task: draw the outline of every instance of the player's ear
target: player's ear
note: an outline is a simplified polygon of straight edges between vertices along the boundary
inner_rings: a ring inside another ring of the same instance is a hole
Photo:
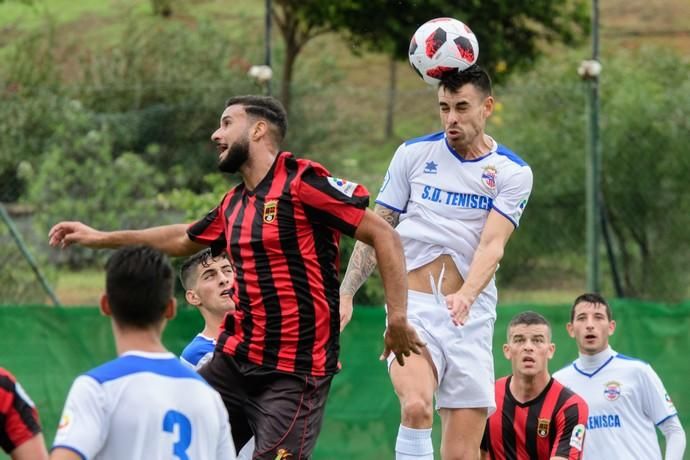
[[[177,302],[175,297],[171,297],[167,304],[166,305],[165,313],[165,317],[167,320],[171,320],[175,317],[177,308]]]
[[[609,323],[609,336],[613,335],[615,331],[616,327],[616,322],[613,320],[612,319]]]
[[[549,344],[549,349],[548,358],[549,360],[552,359],[555,353],[556,349],[556,347],[555,343],[551,342]]]
[[[195,291],[190,289],[185,291],[185,299],[189,304],[194,306],[198,306],[201,304],[201,300],[198,295]]]
[[[104,292],[101,296],[100,301],[100,312],[105,316],[112,316],[112,311],[106,294]]]
[[[512,359],[511,358],[510,353],[510,348],[508,344],[504,344],[503,347],[503,351],[504,357],[508,360]]]
[[[494,109],[495,105],[495,101],[493,97],[493,96],[490,95],[485,98],[483,103],[484,109],[484,113],[485,117],[489,117],[492,113]]]
[[[569,322],[566,324],[566,328],[568,333],[571,338],[575,338],[573,323]]]
[[[267,133],[268,129],[268,123],[264,120],[258,120],[254,125],[252,129],[252,140],[257,141],[261,139]]]

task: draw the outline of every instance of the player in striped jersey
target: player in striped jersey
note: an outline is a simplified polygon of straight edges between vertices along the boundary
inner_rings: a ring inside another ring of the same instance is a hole
[[[176,304],[173,295],[174,272],[166,256],[152,248],[136,246],[120,249],[113,254],[106,265],[106,288],[101,300],[101,312],[111,317],[116,347],[119,357],[77,377],[70,389],[51,453],[51,460],[100,460],[186,458],[217,460],[232,460],[236,458],[226,411],[221,398],[198,374],[183,364],[161,344],[161,336],[167,320],[174,316]]]
[[[483,459],[502,460],[579,460],[582,454],[588,411],[587,405],[581,397],[569,390],[549,375],[548,364],[555,351],[555,346],[551,341],[551,329],[547,320],[537,313],[528,311],[517,315],[508,323],[507,342],[503,347],[504,356],[511,361],[512,374],[496,381],[496,392],[497,411],[488,419],[481,447]]]
[[[0,447],[14,460],[42,460],[48,458],[36,408],[33,402],[13,375],[7,370],[0,368]]]
[[[213,210],[193,225],[179,224],[132,231],[101,232],[78,222],[60,222],[49,231],[50,245],[64,247],[76,243],[91,247],[118,247],[125,244],[148,244],[173,255],[190,255],[210,245],[215,255],[226,249],[236,270],[235,314],[226,316],[213,359],[200,370],[202,374],[222,395],[231,419],[235,445],[242,446],[254,433],[256,442],[255,459],[293,458],[309,458],[319,433],[331,380],[339,368],[339,241],[341,234],[352,236],[374,247],[377,254],[388,307],[388,323],[384,338],[384,357],[393,354],[401,366],[410,353],[419,353],[423,345],[406,320],[407,290],[404,258],[399,236],[385,221],[368,209],[368,193],[363,186],[333,176],[321,165],[280,150],[287,128],[287,116],[281,103],[272,97],[256,96],[238,96],[228,100],[212,138],[218,149],[218,166],[222,171],[241,174],[242,182],[227,193]]]
[[[582,396],[588,403],[590,414],[587,424],[588,439],[584,452],[584,460],[661,460],[662,456],[656,432],[657,427],[666,438],[665,460],[683,460],[686,443],[686,437],[675,407],[660,378],[648,363],[619,354],[609,346],[609,337],[614,333],[616,326],[610,306],[600,294],[587,293],[578,297],[573,304],[567,330],[576,341],[580,356],[570,365],[555,373],[555,377],[565,385]]]

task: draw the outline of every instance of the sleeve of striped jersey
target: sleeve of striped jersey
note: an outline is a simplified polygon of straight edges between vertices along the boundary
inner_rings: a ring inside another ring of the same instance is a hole
[[[318,222],[352,237],[363,218],[369,203],[369,194],[366,188],[360,184],[329,176],[328,171],[317,165],[312,165],[307,168],[295,184],[297,188],[297,196],[304,206],[309,208]]]
[[[506,178],[501,178],[499,189],[496,197],[493,202],[493,208],[509,220],[517,228],[528,201],[531,192],[533,181],[533,177],[531,169],[527,166],[521,166],[512,174]]]
[[[104,394],[100,384],[93,378],[81,375],[75,380],[69,392],[57,430],[52,450],[59,447],[69,449],[85,458],[92,458],[100,451],[105,441],[108,430],[109,419],[106,412],[106,404]]]
[[[643,369],[642,376],[643,381],[640,387],[643,392],[643,412],[657,425],[661,424],[670,417],[677,415],[677,411],[660,378],[650,365],[645,364]]]
[[[4,420],[4,424],[0,429],[0,445],[5,452],[9,453],[31,439],[41,431],[38,415],[34,404],[24,391],[19,383],[14,380],[12,376],[2,374],[0,377],[1,382],[0,389],[0,405],[1,403],[0,420]]]
[[[402,212],[406,209],[409,199],[411,191],[407,168],[406,159],[409,155],[406,155],[406,147],[403,143],[397,149],[391,161],[376,199],[376,203],[398,212]]]
[[[557,431],[551,457],[562,457],[571,460],[581,460],[582,452],[584,446],[586,426],[588,414],[588,408],[584,400],[574,395],[556,415],[556,423]]]
[[[224,197],[220,204],[213,209],[203,218],[189,226],[187,230],[187,234],[192,241],[211,247],[213,255],[219,254],[226,249],[226,239],[223,222],[222,204],[226,197]]]

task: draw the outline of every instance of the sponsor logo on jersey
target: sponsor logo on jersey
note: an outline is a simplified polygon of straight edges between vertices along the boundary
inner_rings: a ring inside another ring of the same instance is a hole
[[[587,426],[588,429],[611,428],[621,428],[621,423],[619,415],[615,414],[605,414],[603,415],[597,415],[589,416]]]
[[[570,440],[570,446],[573,447],[579,451],[583,451],[582,450],[585,434],[585,427],[583,424],[579,424],[574,427]]]
[[[494,202],[491,197],[480,195],[455,192],[440,189],[436,187],[425,185],[422,192],[421,198],[424,200],[460,208],[476,209],[491,210]]]
[[[490,165],[483,168],[482,174],[481,178],[483,183],[492,190],[496,188],[496,180],[497,170],[494,166]]]
[[[264,223],[271,223],[275,221],[277,213],[277,209],[278,201],[276,200],[271,200],[264,203],[263,218]]]
[[[434,162],[433,161],[429,161],[428,163],[427,161],[424,169],[423,172],[427,174],[436,174],[438,165]]]
[[[669,394],[667,393],[665,393],[665,400],[667,404],[668,408],[674,411],[676,410],[672,400]]]
[[[358,184],[353,182],[338,178],[334,177],[328,177],[328,182],[331,186],[345,195],[351,198]]]
[[[65,410],[62,415],[59,422],[58,427],[58,431],[65,433],[68,431],[71,426],[72,420],[73,420],[73,416],[71,412],[67,410]]]
[[[548,419],[539,418],[538,420],[537,431],[538,436],[542,437],[546,437],[548,435],[549,431],[550,420]]]
[[[605,387],[604,394],[606,399],[610,401],[614,401],[618,399],[621,393],[621,384],[616,381],[610,381],[605,383]]]

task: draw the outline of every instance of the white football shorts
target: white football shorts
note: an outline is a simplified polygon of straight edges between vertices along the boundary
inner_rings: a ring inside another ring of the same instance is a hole
[[[408,321],[416,330],[420,338],[424,342],[434,364],[438,378],[438,386],[435,393],[436,409],[447,408],[488,408],[488,416],[496,410],[494,390],[495,382],[492,349],[492,342],[495,318],[491,313],[496,306],[477,304],[483,301],[484,296],[479,296],[471,308],[468,320],[463,326],[454,326],[444,299],[433,295],[416,291],[408,291]],[[388,358],[389,370],[394,358],[392,353]]]

